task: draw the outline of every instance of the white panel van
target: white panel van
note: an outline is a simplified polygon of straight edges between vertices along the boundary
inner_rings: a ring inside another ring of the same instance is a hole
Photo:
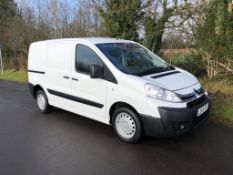
[[[129,143],[134,143],[140,140],[143,135],[168,137],[166,136],[174,136],[189,132],[195,127],[201,124],[207,119],[211,106],[211,100],[206,92],[196,78],[188,72],[168,64],[156,55],[141,45],[132,41],[108,38],[79,38],[75,39],[65,39],[42,41],[31,44],[29,52],[28,65],[29,88],[32,95],[36,100],[40,111],[44,113],[49,113],[54,106],[113,126],[114,130],[121,139]]]

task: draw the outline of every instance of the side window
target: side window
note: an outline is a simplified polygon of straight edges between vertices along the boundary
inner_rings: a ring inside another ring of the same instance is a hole
[[[101,60],[94,51],[90,48],[86,46],[82,45],[78,45],[76,48],[76,60],[75,66],[76,64],[76,70],[79,72],[81,72],[86,74],[90,74],[90,66],[94,64],[101,65],[102,67],[102,62]]]

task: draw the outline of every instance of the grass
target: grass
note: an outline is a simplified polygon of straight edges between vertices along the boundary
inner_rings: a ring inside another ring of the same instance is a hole
[[[222,123],[228,126],[229,126],[233,127],[233,82],[227,81],[210,81],[202,80],[204,86],[207,90],[212,98],[213,102],[212,112],[211,117],[213,121]]]
[[[207,79],[203,79],[199,81],[203,84],[203,85],[209,92],[214,93],[220,92],[226,94],[233,94],[233,81],[227,81],[221,80],[217,81],[217,80],[212,81]]]
[[[202,79],[201,82],[209,93],[212,98],[213,102],[213,104],[211,118],[213,121],[222,123],[228,126],[232,126],[233,128],[233,82],[231,81],[215,81],[217,80],[211,81],[206,79]],[[22,71],[15,72],[11,71],[8,71],[4,72],[3,77],[0,73],[0,80],[5,80],[14,81],[22,83],[26,83],[27,81],[27,73]]]
[[[26,83],[27,81],[27,73],[23,71],[16,71],[18,72],[10,71],[5,71],[2,76],[1,72],[0,75],[0,80],[5,80],[14,81],[22,83]]]
[[[214,121],[222,123],[230,127],[233,127],[233,103],[227,103],[229,104],[225,104],[217,107],[218,106],[214,106],[213,108],[214,112],[213,115]]]

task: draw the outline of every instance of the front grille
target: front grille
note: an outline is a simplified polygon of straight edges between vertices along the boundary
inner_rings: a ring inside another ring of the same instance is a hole
[[[200,96],[204,95],[205,91],[202,87],[201,88],[197,90],[195,89],[194,88],[194,92],[189,94],[183,95],[177,94],[179,98],[181,98],[184,102],[188,102],[191,101],[196,100],[196,95]]]
[[[185,95],[183,95],[181,96],[180,94],[180,98],[184,101],[189,101],[194,99],[195,98],[195,94],[193,93]]]
[[[206,100],[207,96],[206,98],[206,95],[204,95],[199,98],[195,100],[191,101],[187,103],[187,107],[190,108],[195,106],[201,103]]]
[[[198,90],[194,90],[196,93],[200,95],[204,93],[205,91],[202,87]]]

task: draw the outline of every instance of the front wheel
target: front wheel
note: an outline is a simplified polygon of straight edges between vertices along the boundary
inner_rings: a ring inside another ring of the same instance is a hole
[[[135,143],[137,142],[141,139],[142,135],[142,128],[141,123],[137,115],[134,111],[129,108],[125,107],[121,107],[117,109],[116,110],[113,115],[113,126],[115,131],[120,138],[124,141],[128,143]]]
[[[38,109],[39,107],[40,112],[44,113],[48,113],[51,112],[52,108],[53,107],[49,105],[47,96],[46,95],[44,92],[45,91],[39,90],[36,94],[36,98]]]

